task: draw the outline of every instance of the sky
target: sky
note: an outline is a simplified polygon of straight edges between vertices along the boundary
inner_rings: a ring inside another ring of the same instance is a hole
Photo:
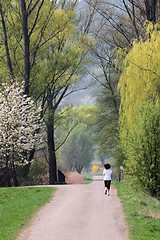
[[[80,90],[70,94],[62,100],[61,105],[61,107],[70,106],[75,106],[79,107],[81,105],[87,105],[87,106],[91,105],[95,105],[95,98],[93,96],[93,91],[95,91],[94,87],[88,86],[92,83],[93,79],[88,75],[85,75],[79,82],[77,85],[77,89],[82,89]],[[85,89],[84,89],[87,85],[88,87]]]
[[[92,93],[91,89],[87,89],[85,90],[81,90],[77,92],[71,94],[65,98],[63,100],[62,104],[67,105],[79,106],[82,105],[94,105],[95,103],[95,101],[93,97],[92,98]]]

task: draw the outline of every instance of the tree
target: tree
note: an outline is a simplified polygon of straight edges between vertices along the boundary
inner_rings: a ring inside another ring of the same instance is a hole
[[[96,56],[96,60],[94,60],[96,68],[90,71],[89,72],[92,77],[94,82],[92,83],[94,88],[96,88],[94,92],[96,100],[96,105],[98,106],[98,110],[96,115],[97,119],[95,128],[97,133],[95,138],[97,145],[102,153],[106,153],[112,149],[114,149],[116,141],[115,140],[117,132],[119,114],[119,110],[120,98],[119,93],[117,90],[117,86],[120,74],[113,64],[114,54],[108,49],[106,45],[104,46],[99,43],[99,47],[96,49],[94,49],[94,56]],[[97,67],[99,67],[99,71],[97,71]],[[97,89],[98,85],[98,91]]]
[[[159,18],[159,11],[160,7],[159,2],[158,0],[144,0],[145,7],[147,20],[153,22],[151,23],[155,23],[158,22]]]
[[[139,39],[144,36],[143,26],[147,19],[153,23],[159,23],[159,17],[160,5],[158,0],[140,0],[142,1],[134,0],[122,0],[124,1],[118,0],[114,2],[115,3],[106,0],[102,1],[96,1],[96,3],[91,0],[86,0],[89,6],[91,6],[95,11],[95,12],[101,16],[103,20],[99,21],[101,24],[101,29],[106,29],[107,33],[106,37],[105,37],[109,45],[113,46],[114,43],[118,47],[131,47],[133,39]],[[99,33],[103,32],[99,28]],[[94,32],[96,31],[91,31]]]
[[[60,153],[60,158],[63,163],[62,162],[62,166],[67,168],[71,171],[72,171],[76,170],[80,175],[84,167],[88,167],[90,163],[93,159],[93,155],[92,142],[89,135],[81,125],[81,127],[74,129],[66,142],[63,147]]]
[[[159,174],[159,148],[160,144],[159,135],[159,82],[159,55],[156,54],[159,51],[160,35],[157,25],[149,24],[147,31],[148,39],[144,42],[142,39],[139,43],[134,43],[132,48],[128,54],[127,54],[122,66],[122,73],[119,84],[121,97],[120,116],[120,142],[125,158],[124,163],[127,168],[127,173],[138,182],[138,184],[144,188],[149,190],[151,194],[155,196],[159,190],[160,175]]]
[[[27,153],[37,145],[40,141],[40,135],[38,131],[41,126],[40,121],[40,117],[39,113],[35,109],[34,103],[31,99],[26,97],[23,93],[23,88],[18,86],[17,82],[12,82],[11,80],[11,84],[3,84],[3,88],[0,93],[0,150],[1,168],[6,168],[9,172],[9,168],[11,170],[12,176],[15,186],[18,186],[18,181],[16,173],[16,168],[19,166],[25,165],[27,161]],[[10,178],[9,180],[9,186],[10,184]]]
[[[78,34],[78,29],[75,23],[75,13],[72,11],[66,12],[60,8],[55,14],[55,23],[54,27],[57,29],[61,29],[63,26],[63,31],[61,31],[44,47],[44,51],[40,52],[40,56],[42,60],[41,65],[42,73],[40,69],[39,70],[36,81],[34,82],[33,95],[38,96],[37,101],[41,101],[41,105],[43,110],[42,112],[46,123],[47,131],[48,150],[49,156],[49,180],[50,184],[57,182],[57,169],[56,165],[55,142],[55,134],[54,134],[56,110],[64,97],[74,91],[74,89],[79,79],[78,73],[79,75],[82,70],[82,66],[89,60],[86,60],[86,55],[88,51],[88,47],[87,44],[92,44],[92,39],[90,39],[84,34]],[[38,75],[43,76],[43,79],[39,81]]]
[[[94,95],[99,111],[97,111],[96,136],[96,142],[98,147],[102,154],[106,153],[108,151],[115,150],[117,129],[118,124],[119,110],[120,97],[117,88],[120,73],[116,67],[114,60],[115,60],[115,55],[114,48],[117,46],[128,46],[128,45],[133,37],[130,33],[130,29],[131,27],[128,20],[126,22],[128,23],[127,27],[120,14],[122,9],[114,4],[110,3],[107,1],[102,2],[96,1],[96,3],[92,1],[87,1],[90,7],[94,13],[94,20],[91,26],[89,33],[93,35],[95,39],[95,45],[91,47],[91,51],[92,65],[88,68],[88,72],[92,80],[93,89],[95,89]],[[125,13],[125,17],[127,20],[127,13]],[[120,31],[120,25],[122,29]]]
[[[126,172],[131,182],[134,181],[135,185],[136,184],[147,191],[153,196],[157,196],[160,189],[160,171],[159,167],[160,163],[160,130],[159,125],[160,127],[160,108],[151,102],[147,101],[145,102],[141,102],[138,107],[136,116],[135,121],[132,125],[127,131],[127,136],[123,135],[123,140],[121,134],[121,139],[125,145],[125,159],[126,159],[123,163],[125,164]]]
[[[45,18],[42,23],[40,30],[37,27],[40,17],[41,12],[44,6],[44,0],[32,1],[28,3],[24,0],[19,1],[2,1],[0,5],[0,13],[2,21],[2,29],[4,38],[3,38],[5,49],[6,56],[7,60],[7,66],[9,70],[11,78],[13,78],[21,73],[24,80],[24,90],[25,94],[29,95],[30,91],[30,76],[31,70],[35,62],[36,53],[39,48],[40,43],[42,43],[42,37],[44,33],[44,27],[46,27],[48,23]],[[35,31],[40,34],[34,41],[34,47],[32,44],[32,36]],[[47,1],[46,6],[48,3],[48,9],[54,5]],[[50,11],[48,11],[47,15],[50,19]],[[21,63],[23,58],[23,64]],[[19,57],[21,53],[21,58]]]
[[[117,143],[117,131],[119,115],[119,111],[120,97],[117,91],[117,85],[121,74],[115,63],[115,48],[117,47],[122,49],[125,48],[127,53],[132,46],[134,40],[138,41],[142,38],[146,38],[144,27],[146,20],[152,21],[154,23],[158,22],[159,14],[158,15],[159,5],[158,1],[154,1],[120,0],[112,2],[106,0],[102,1],[85,0],[94,13],[92,24],[89,33],[93,35],[95,39],[95,46],[91,48],[92,64],[88,71],[92,79],[92,82],[96,82],[96,88],[95,93],[96,103],[99,108],[99,112],[97,115],[97,144],[102,153],[112,149],[114,154]],[[99,90],[97,92],[97,85]]]
[[[69,136],[74,129],[83,126],[86,130],[92,139],[95,137],[92,137],[96,134],[94,130],[94,125],[96,121],[96,115],[98,111],[98,108],[95,106],[88,106],[82,105],[79,107],[74,107],[68,106],[70,107],[65,107],[62,109],[61,110],[56,117],[55,127],[56,143],[56,149],[58,150],[65,141],[67,141],[68,136]]]
[[[30,90],[35,78],[35,72],[38,68],[37,64],[40,61],[39,52],[43,51],[45,46],[58,34],[63,31],[66,26],[61,24],[67,22],[62,19],[58,19],[62,21],[58,28],[57,27],[56,19],[57,15],[56,11],[63,9],[63,12],[70,12],[74,10],[77,1],[68,1],[56,2],[48,0],[38,0],[28,1],[24,0],[16,1],[8,1],[1,1],[0,6],[0,15],[2,20],[1,37],[0,48],[1,46],[1,57],[0,62],[2,62],[7,70],[6,73],[9,74],[13,78],[15,77],[24,79],[24,90],[27,95],[31,95]]]
[[[79,107],[64,107],[58,115],[58,119],[56,125],[58,126],[55,131],[56,139],[56,145],[58,161],[58,165],[64,170],[67,168],[70,170],[81,169],[82,165],[86,166],[90,163],[90,159],[89,155],[92,155],[93,160],[93,153],[87,154],[85,148],[90,152],[90,151],[94,152],[93,148],[90,146],[94,144],[94,134],[96,134],[94,131],[94,126],[96,107],[94,106],[81,106]],[[76,148],[80,143],[81,147],[81,154],[78,147],[76,152]],[[85,138],[86,140],[87,147],[83,146]],[[76,154],[79,155],[76,158]],[[88,157],[84,157],[85,154]],[[84,147],[84,152],[82,151]],[[83,159],[80,158],[83,156]],[[72,154],[73,150],[74,154]],[[70,154],[72,155],[69,157]],[[79,168],[78,166],[79,161]],[[75,155],[75,157],[72,156]]]
[[[80,34],[76,26],[76,17],[73,9],[76,2],[70,3],[63,2],[62,7],[60,2],[56,4],[51,1],[38,0],[28,2],[23,0],[15,3],[11,1],[7,4],[3,3],[2,7],[5,24],[7,30],[5,36],[8,32],[8,46],[11,60],[14,67],[14,75],[25,79],[25,92],[33,97],[42,107],[41,115],[45,120],[47,128],[47,136],[49,156],[49,166],[50,184],[57,182],[56,169],[56,162],[54,136],[54,118],[55,112],[64,96],[70,92],[72,92],[78,80],[78,73],[81,64],[85,59],[87,48],[84,43],[88,43],[89,42],[85,34]],[[2,43],[1,48],[2,56],[4,53],[4,46]],[[33,156],[34,148],[30,155]],[[6,66],[4,61],[1,62]]]

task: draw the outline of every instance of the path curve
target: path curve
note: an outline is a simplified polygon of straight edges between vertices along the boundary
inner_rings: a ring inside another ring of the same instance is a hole
[[[101,177],[95,177],[93,183],[86,185],[65,185],[55,186],[59,188],[56,193],[54,198],[46,205],[42,208],[34,219],[29,227],[20,234],[17,240],[100,240],[128,240],[128,233],[127,228],[124,221],[124,217],[122,211],[120,201],[116,194],[116,190],[112,187],[110,196],[104,195],[103,182]]]

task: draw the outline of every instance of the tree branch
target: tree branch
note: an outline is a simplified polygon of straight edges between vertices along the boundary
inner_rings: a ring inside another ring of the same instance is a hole
[[[68,138],[70,134],[77,125],[79,123],[76,123],[70,130],[67,134],[65,138],[62,142],[55,150],[56,151],[65,143]]]
[[[6,27],[4,17],[1,2],[0,4],[0,14],[2,22],[3,34],[4,38],[4,42],[6,54],[7,62],[11,78],[13,79],[15,78],[13,70],[12,65],[10,54],[9,48],[8,45],[8,41]]]

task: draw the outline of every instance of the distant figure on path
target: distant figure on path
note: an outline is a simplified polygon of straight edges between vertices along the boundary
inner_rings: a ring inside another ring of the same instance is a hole
[[[104,181],[105,191],[104,189],[105,196],[107,194],[109,196],[110,187],[111,183],[112,172],[111,167],[109,163],[105,164],[104,165],[103,175],[104,177]]]

